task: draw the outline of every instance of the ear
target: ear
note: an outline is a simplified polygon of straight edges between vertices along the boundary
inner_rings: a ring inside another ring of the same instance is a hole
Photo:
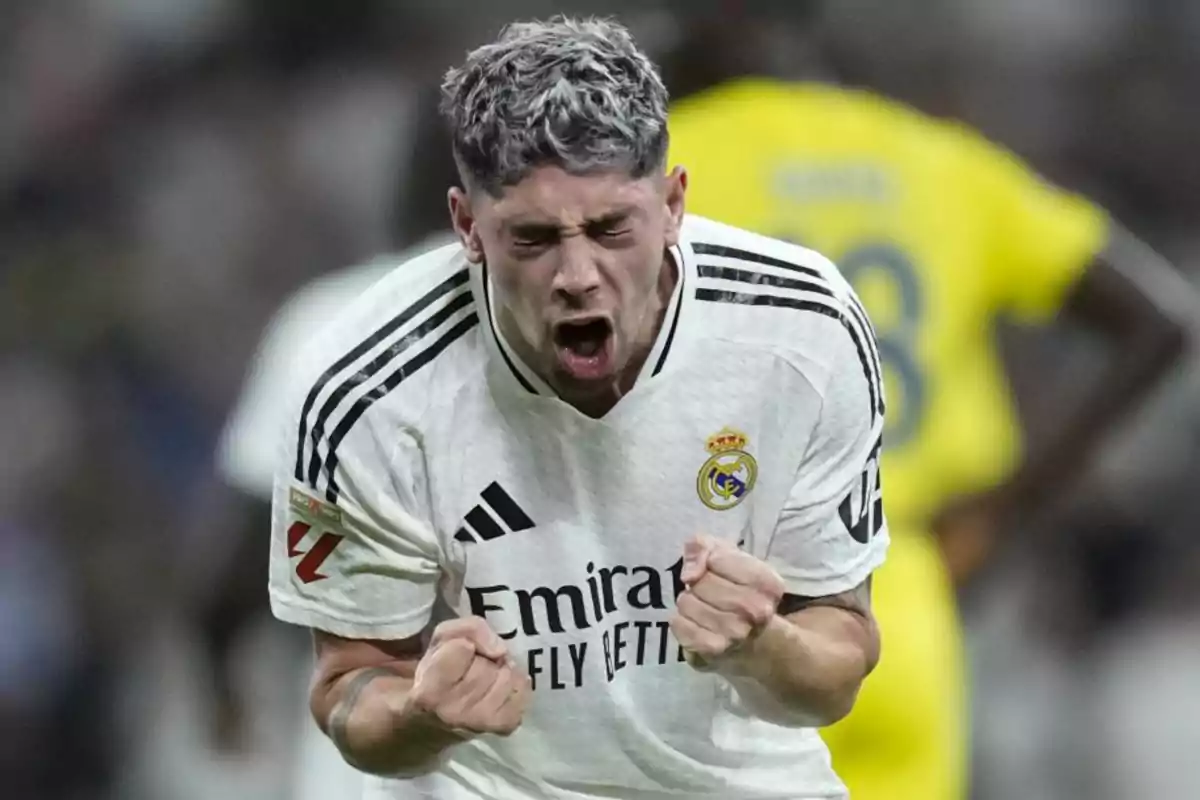
[[[664,201],[667,213],[666,228],[666,246],[673,246],[678,243],[685,213],[685,198],[688,180],[688,174],[682,166],[677,166],[665,177],[664,196]]]
[[[462,189],[458,187],[451,187],[448,191],[447,197],[452,225],[462,244],[468,260],[473,263],[481,263],[484,259],[483,249],[477,230],[477,222],[471,207],[469,195]]]

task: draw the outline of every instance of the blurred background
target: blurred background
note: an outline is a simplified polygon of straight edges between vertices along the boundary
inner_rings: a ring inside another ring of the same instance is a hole
[[[443,70],[513,17],[564,11],[618,14],[651,52],[672,46],[681,14],[716,13],[719,3],[321,0],[6,0],[0,7],[0,653],[0,785],[11,800],[224,800],[289,798],[307,641],[265,616],[265,574],[236,564],[265,562],[267,531],[262,502],[229,485],[216,468],[219,441],[269,318],[291,293],[316,277],[406,244],[440,223],[401,199],[415,169],[409,153],[429,113],[421,97]],[[1178,371],[1097,462],[1053,530],[1022,531],[962,592],[973,662],[974,798],[1200,797],[1192,750],[1200,735],[1200,377],[1191,364]],[[1194,279],[1200,269],[1200,103],[1200,6],[1188,0],[841,0],[829,3],[819,33],[846,78],[936,115],[964,120],[1022,156],[1050,179],[1093,197]],[[1029,436],[1072,373],[1088,367],[1089,342],[1067,330],[1003,333]],[[438,221],[444,199],[428,194]]]

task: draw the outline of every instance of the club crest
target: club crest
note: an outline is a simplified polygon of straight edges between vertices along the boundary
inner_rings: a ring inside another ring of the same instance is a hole
[[[730,509],[741,503],[754,487],[757,476],[757,462],[747,451],[749,440],[745,434],[729,428],[725,428],[707,439],[706,448],[710,455],[700,469],[697,479],[697,490],[700,500],[711,509],[721,511]]]

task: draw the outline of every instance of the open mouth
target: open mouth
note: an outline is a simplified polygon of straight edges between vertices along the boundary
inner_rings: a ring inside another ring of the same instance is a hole
[[[608,376],[611,370],[612,354],[612,327],[610,322],[602,317],[583,320],[559,323],[555,328],[554,340],[560,364],[569,375],[580,380],[594,380]]]

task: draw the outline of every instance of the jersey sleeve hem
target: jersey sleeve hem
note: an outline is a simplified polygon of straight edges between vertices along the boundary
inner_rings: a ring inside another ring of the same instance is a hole
[[[890,540],[888,531],[885,526],[877,533],[864,557],[846,570],[838,573],[827,573],[821,576],[782,575],[787,593],[804,597],[823,597],[849,591],[860,585],[877,569],[884,563]]]
[[[432,613],[433,602],[396,617],[380,620],[351,619],[271,590],[270,597],[272,612],[276,618],[283,622],[316,629],[338,636],[351,639],[398,640],[410,638],[420,633],[426,626]]]

